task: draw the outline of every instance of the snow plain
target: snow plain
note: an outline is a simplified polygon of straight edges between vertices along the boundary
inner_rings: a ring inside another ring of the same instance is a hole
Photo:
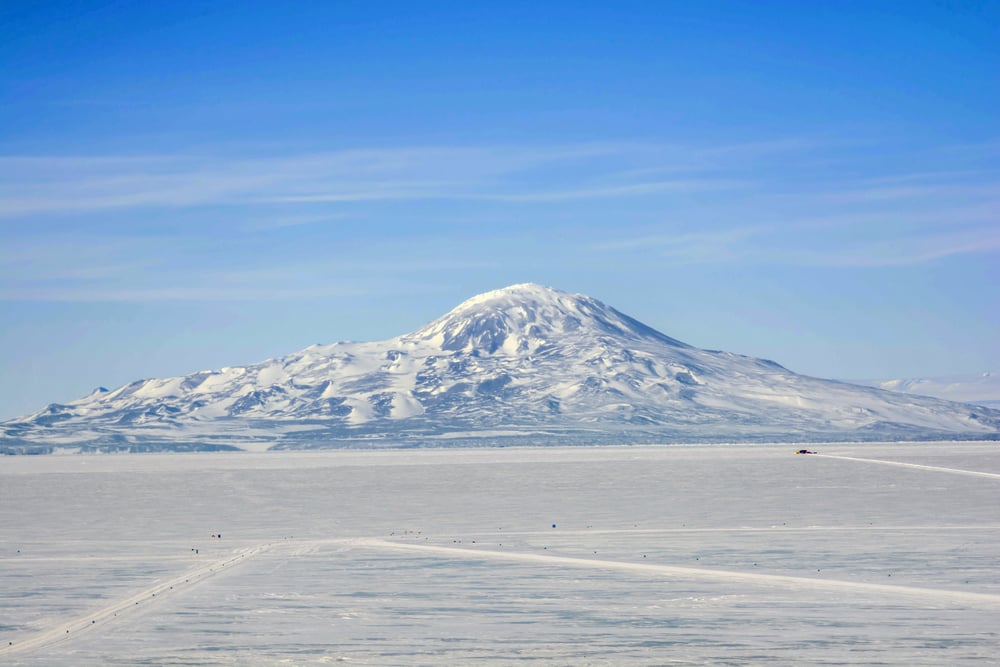
[[[794,456],[794,446],[596,447],[6,457],[0,470],[0,665],[396,665],[543,664],[576,665],[753,664],[956,665],[1000,662],[1000,446],[996,443],[809,445],[821,455]]]

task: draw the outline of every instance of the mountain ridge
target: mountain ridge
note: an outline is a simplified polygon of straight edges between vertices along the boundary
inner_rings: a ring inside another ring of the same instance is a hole
[[[382,341],[318,344],[265,362],[168,378],[139,380],[0,424],[0,450],[11,453],[66,451],[120,451],[528,444],[574,444],[739,441],[789,441],[959,438],[995,438],[1000,434],[1000,412],[799,375],[772,361],[695,347],[670,337],[593,298],[525,283],[477,295],[414,331]]]
[[[987,371],[972,375],[959,375],[907,378],[855,380],[854,383],[902,393],[929,396],[946,400],[995,408],[1000,408],[1000,373]]]

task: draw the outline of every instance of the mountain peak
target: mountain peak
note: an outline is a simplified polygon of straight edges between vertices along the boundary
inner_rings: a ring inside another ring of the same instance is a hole
[[[549,287],[530,282],[516,284],[482,293],[465,300],[453,309],[448,315],[470,311],[485,312],[491,310],[500,310],[512,308],[539,307],[546,305],[556,305],[562,302],[568,303],[581,298],[580,295],[572,295],[566,292]]]
[[[524,300],[528,299],[543,300],[554,300],[561,296],[570,296],[567,292],[535,283],[527,282],[511,285],[479,294],[470,298],[463,302],[457,307],[470,306],[482,303],[505,300]]]
[[[621,313],[594,298],[566,292],[532,283],[521,283],[475,296],[463,302],[447,314],[404,338],[431,342],[443,349],[451,351],[462,350],[491,354],[502,352],[513,354],[533,353],[551,341],[583,337],[592,338],[609,337],[629,339],[652,338],[679,347],[688,347]]]

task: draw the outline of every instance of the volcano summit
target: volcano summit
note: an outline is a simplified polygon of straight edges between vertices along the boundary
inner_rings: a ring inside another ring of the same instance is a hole
[[[41,453],[59,450],[120,451],[565,444],[624,444],[690,442],[791,442],[977,438],[1000,438],[1000,411],[803,376],[770,361],[693,347],[667,336],[592,298],[525,283],[476,296],[416,331],[381,342],[319,344],[289,355],[244,367],[233,367],[172,378],[140,380],[110,391],[102,389],[69,404],[53,404],[38,413],[0,423],[0,452]]]

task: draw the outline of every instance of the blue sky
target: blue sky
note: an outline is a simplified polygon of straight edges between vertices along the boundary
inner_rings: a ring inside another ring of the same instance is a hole
[[[591,295],[677,338],[698,346],[771,358],[796,371],[824,377],[865,378],[968,374],[1000,367],[1000,2],[427,2],[9,2],[0,10],[0,419],[130,381],[260,361],[319,342],[383,339],[412,330],[473,294],[526,280]]]

